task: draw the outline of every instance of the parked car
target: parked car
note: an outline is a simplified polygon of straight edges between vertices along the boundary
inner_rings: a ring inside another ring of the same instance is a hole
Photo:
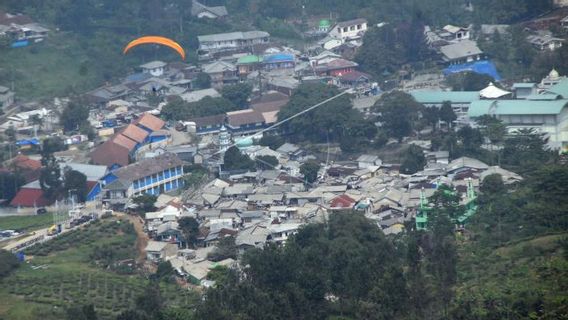
[[[47,209],[44,207],[39,207],[41,208],[37,208],[36,213],[36,214],[40,215],[41,214],[45,214],[47,213]]]

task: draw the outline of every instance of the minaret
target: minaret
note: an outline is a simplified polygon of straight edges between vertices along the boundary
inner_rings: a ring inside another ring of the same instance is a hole
[[[223,125],[220,130],[219,139],[219,148],[221,152],[225,152],[229,147],[231,143],[231,136],[229,132],[227,130],[224,125]]]
[[[473,185],[473,182],[471,178],[468,178],[467,185],[467,198],[468,202],[474,200],[476,197]]]

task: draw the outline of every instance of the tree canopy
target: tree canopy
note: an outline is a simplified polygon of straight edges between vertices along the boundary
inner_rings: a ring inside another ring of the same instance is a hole
[[[402,141],[403,138],[412,134],[418,117],[418,112],[423,108],[421,104],[415,101],[411,95],[400,91],[394,91],[385,94],[377,101],[373,107],[374,111],[379,113],[378,120],[381,124],[381,126],[390,136]]]
[[[209,116],[221,114],[239,109],[232,102],[222,97],[214,98],[207,96],[198,101],[189,103],[178,97],[176,97],[165,105],[160,114],[167,120],[188,120],[192,118]]]
[[[255,167],[255,163],[247,154],[242,154],[236,146],[232,146],[225,152],[224,157],[223,168],[226,170],[253,170]]]

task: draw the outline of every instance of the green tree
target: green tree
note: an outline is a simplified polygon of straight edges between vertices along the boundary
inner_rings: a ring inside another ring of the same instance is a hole
[[[56,137],[50,137],[46,139],[43,140],[42,145],[41,154],[43,155],[52,154],[56,152],[63,151],[67,149],[64,142],[62,138],[60,137],[54,136]]]
[[[191,217],[182,217],[178,222],[179,227],[183,234],[186,240],[187,246],[195,247],[195,246],[199,232],[199,222],[195,218]]]
[[[246,108],[248,105],[248,100],[252,92],[252,86],[248,83],[239,83],[232,85],[226,85],[222,88],[221,93],[224,98],[231,102],[236,106],[240,108]]]
[[[67,105],[60,116],[60,122],[66,132],[70,131],[74,131],[79,129],[83,123],[87,122],[89,115],[89,109],[85,102],[78,100],[71,100]]]
[[[5,134],[7,137],[9,142],[13,143],[17,141],[17,133],[14,127],[12,126],[11,126],[5,130]]]
[[[32,115],[31,119],[30,117],[31,122],[34,127],[37,127],[37,130],[40,131],[43,125],[43,119],[38,116],[40,115],[34,114],[36,115]]]
[[[155,205],[155,204],[157,200],[157,196],[146,193],[139,195],[132,198],[132,202],[136,205],[136,210],[139,214],[143,214],[147,212],[151,212],[156,210]]]
[[[251,160],[249,156],[241,153],[239,149],[235,146],[231,146],[224,154],[224,159],[223,168],[226,170],[254,170],[255,164],[253,160]]]
[[[201,72],[199,73],[198,73],[193,83],[195,89],[206,89],[211,87],[211,78],[208,73]]]
[[[285,139],[278,135],[267,135],[265,134],[259,141],[259,145],[264,146],[266,146],[273,150],[275,150],[285,143]]]
[[[12,253],[3,249],[0,249],[0,280],[8,275],[19,266],[19,262],[16,256]]]
[[[352,104],[348,96],[343,95],[283,124],[281,127],[284,132],[290,133],[289,137],[294,141],[310,141],[314,142],[333,141],[337,141],[342,135],[345,130],[345,126],[353,115]],[[282,108],[278,114],[278,119],[281,120],[288,118],[340,93],[337,88],[318,83],[311,83],[307,84],[302,84],[295,89],[286,107]]]
[[[277,158],[273,156],[257,156],[255,159],[256,167],[260,170],[272,170],[278,167],[279,162]]]
[[[385,94],[376,102],[373,108],[375,112],[379,112],[378,120],[381,124],[382,128],[392,137],[402,141],[403,138],[412,134],[417,116],[419,110],[423,109],[422,105],[415,101],[411,95],[400,91],[394,91]]]
[[[440,111],[438,108],[434,107],[425,107],[423,108],[422,109],[422,117],[427,124],[432,126],[432,130],[434,131],[437,129],[439,121],[440,121]]]
[[[496,145],[502,142],[507,132],[506,125],[500,120],[496,118],[489,115],[483,115],[483,116],[476,118],[476,122],[482,127],[482,131],[485,137],[494,145]]]
[[[479,154],[481,146],[484,140],[483,135],[479,129],[475,129],[468,126],[464,126],[458,130],[457,135],[460,138],[465,154],[471,156],[475,156]]]
[[[88,190],[87,189],[87,177],[82,173],[78,171],[74,170],[65,170],[64,175],[63,185],[63,189],[66,195],[71,196],[76,196],[77,201],[81,203],[85,202],[87,197]]]
[[[300,166],[300,173],[304,176],[304,180],[308,183],[313,183],[317,180],[318,174],[319,168],[320,170],[320,164],[314,161],[310,161],[306,162]]]
[[[237,259],[237,248],[235,242],[235,238],[231,236],[226,236],[221,238],[216,247],[213,251],[208,254],[207,258],[211,261],[219,261],[230,258],[233,259]]]
[[[159,263],[156,271],[155,276],[158,280],[171,280],[175,275],[175,271],[173,267],[172,266],[170,261],[164,261]]]
[[[214,98],[207,96],[199,101],[188,103],[177,97],[168,102],[163,108],[161,114],[166,120],[190,120],[191,118],[209,116],[223,114],[227,112],[236,110],[238,108],[228,100],[224,98]]]
[[[446,123],[450,129],[451,128],[453,123],[457,118],[456,114],[454,112],[450,101],[444,101],[440,109],[439,114],[440,120],[446,122]]]
[[[25,180],[17,171],[13,173],[5,172],[0,173],[0,198],[6,200],[6,202],[10,202],[15,196],[19,190],[21,186],[25,183]]]
[[[453,91],[479,91],[487,87],[491,83],[495,83],[495,79],[489,75],[472,72],[463,72],[450,75],[447,80],[448,84],[451,86]]]
[[[538,133],[533,129],[523,129],[512,135],[505,140],[502,151],[502,165],[509,169],[521,174],[530,173],[537,170],[543,165],[554,163],[557,159],[557,155],[553,150],[549,150],[547,145],[548,139],[544,134]]]
[[[42,151],[42,156],[41,161],[42,167],[39,180],[41,188],[44,192],[44,196],[48,199],[55,200],[59,196],[61,189],[62,183],[61,174],[61,170],[59,164],[53,154],[54,153],[49,152],[49,147],[46,148],[47,143],[44,140],[44,147]],[[47,152],[44,150],[48,150]]]
[[[402,160],[400,168],[400,172],[406,174],[412,174],[418,171],[423,170],[426,164],[426,160],[423,152],[421,148],[415,145],[410,145],[405,151],[402,156]]]

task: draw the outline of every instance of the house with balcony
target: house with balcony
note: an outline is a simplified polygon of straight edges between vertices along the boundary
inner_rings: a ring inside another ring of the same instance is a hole
[[[129,198],[136,195],[145,194],[157,195],[175,190],[183,186],[182,176],[184,175],[183,167],[184,163],[178,156],[172,153],[165,153],[153,158],[143,159],[135,163],[117,169],[112,171],[101,179],[103,199],[103,202],[111,206],[124,206]]]
[[[217,61],[203,66],[203,72],[208,74],[211,78],[211,83],[212,87],[217,88],[222,88],[226,84],[236,83],[238,81],[237,72],[237,67],[233,64],[228,62],[222,61]]]
[[[337,23],[329,32],[330,37],[342,40],[344,42],[351,40],[361,39],[364,34],[368,28],[368,24],[366,19],[360,18],[358,19],[350,20]]]
[[[263,60],[261,56],[253,55],[248,55],[241,57],[238,59],[236,64],[238,77],[239,76],[241,77],[245,77],[249,74],[259,69]]]
[[[279,69],[290,69],[294,68],[296,64],[294,55],[289,53],[279,53],[275,54],[269,55],[264,56],[263,61],[264,68],[269,71]]]
[[[263,31],[258,31],[235,32],[205,35],[198,36],[199,47],[198,52],[201,56],[205,56],[225,51],[234,51],[245,50],[255,45],[269,43],[270,34]]]

